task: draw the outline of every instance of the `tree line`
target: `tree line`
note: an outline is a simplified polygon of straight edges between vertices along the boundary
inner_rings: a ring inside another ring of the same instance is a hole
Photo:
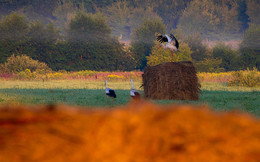
[[[47,0],[43,1],[39,0],[0,0],[0,15],[7,15],[14,11],[25,14],[28,19],[33,21],[38,20],[45,24],[52,22],[64,32],[73,15],[79,11],[95,14],[99,12],[107,17],[107,23],[112,29],[112,34],[117,37],[121,36],[123,40],[129,40],[138,26],[142,24],[144,18],[150,20],[156,17],[161,19],[166,26],[166,31],[169,32],[173,29],[182,29],[187,36],[198,32],[204,40],[205,38],[209,39],[220,40],[234,38],[240,38],[244,31],[248,29],[249,25],[254,24],[259,25],[260,21],[259,17],[260,1],[252,0],[170,0]]]
[[[71,21],[69,24],[70,27],[66,31],[65,35],[61,35],[58,29],[51,23],[46,25],[43,24],[38,21],[34,22],[27,22],[26,18],[15,13],[3,18],[0,24],[0,63],[4,63],[12,54],[21,55],[25,54],[33,59],[44,62],[54,70],[82,70],[86,69],[95,70],[121,70],[120,66],[125,63],[121,60],[124,56],[122,45],[115,37],[111,36],[111,29],[106,25],[105,20],[101,15],[88,14],[79,12]]]
[[[79,11],[71,20],[68,24],[68,27],[63,34],[51,23],[45,25],[38,21],[27,21],[25,17],[16,13],[11,14],[1,19],[0,24],[0,63],[5,63],[9,57],[13,55],[17,56],[26,55],[35,60],[45,63],[53,70],[66,70],[70,71],[83,70],[106,70],[110,71],[121,70],[142,70],[148,65],[155,65],[164,62],[170,61],[170,50],[158,49],[158,42],[155,41],[155,33],[165,33],[166,27],[161,18],[155,18],[151,20],[144,20],[142,24],[137,27],[132,38],[131,43],[128,47],[111,34],[112,30],[107,24],[105,18],[101,13],[95,14],[87,13]],[[170,31],[175,34],[180,43],[180,48],[182,52],[175,54],[174,61],[192,60],[196,66],[198,71],[225,71],[238,70],[255,67],[259,69],[260,55],[260,25],[251,25],[244,34],[239,50],[233,50],[230,46],[226,45],[222,42],[217,43],[213,48],[208,48],[202,41],[202,37],[198,32],[194,34],[186,36],[182,30],[178,29]]]
[[[9,57],[13,55],[19,56],[24,54],[34,59],[45,63],[54,70],[107,70],[111,71],[116,70],[142,70],[148,65],[155,65],[169,60],[170,55],[169,51],[161,49],[157,49],[158,44],[155,40],[155,33],[174,33],[177,38],[180,42],[180,46],[182,53],[175,54],[174,61],[192,60],[199,71],[224,71],[237,70],[256,67],[259,69],[259,50],[260,44],[258,8],[260,7],[260,2],[251,0],[230,0],[226,1],[204,0],[196,0],[172,1],[162,0],[156,1],[152,0],[146,1],[132,0],[118,1],[114,0],[108,1],[74,0],[44,1],[18,1],[2,0],[0,3],[0,8],[6,7],[0,11],[8,13],[13,10],[18,11],[2,17],[0,23],[0,64],[6,62]],[[240,37],[242,40],[239,50],[234,50],[220,41],[227,37]],[[209,48],[201,42],[206,38],[214,38],[220,40],[214,48]],[[130,45],[119,42],[123,40],[130,40]],[[32,18],[32,13],[36,13],[36,17]],[[41,15],[43,16],[46,21],[42,21]]]

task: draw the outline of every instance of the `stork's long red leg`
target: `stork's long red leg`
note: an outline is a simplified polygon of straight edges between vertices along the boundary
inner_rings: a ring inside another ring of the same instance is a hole
[[[173,61],[173,51],[171,51],[172,55],[171,60],[172,63]]]
[[[114,103],[114,98],[113,100],[113,105]]]

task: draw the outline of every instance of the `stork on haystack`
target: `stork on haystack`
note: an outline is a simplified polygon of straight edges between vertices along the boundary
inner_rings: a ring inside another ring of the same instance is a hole
[[[109,103],[109,97],[111,97],[113,101],[113,105],[114,103],[114,98],[116,98],[116,95],[114,90],[107,87],[107,82],[105,79],[105,83],[106,89],[105,90],[107,97],[107,103]]]
[[[140,100],[141,98],[140,94],[135,88],[134,90],[133,81],[131,78],[131,85],[130,96],[135,100]]]
[[[157,38],[156,37],[157,41],[159,41],[161,43],[158,49],[162,47],[165,49],[170,49],[171,53],[172,53],[171,62],[173,62],[173,53],[174,51],[178,52],[176,51],[182,52],[179,49],[179,43],[173,34],[171,33],[169,37],[167,34],[164,34],[164,35],[156,33],[155,35]],[[168,42],[165,44],[163,43]]]

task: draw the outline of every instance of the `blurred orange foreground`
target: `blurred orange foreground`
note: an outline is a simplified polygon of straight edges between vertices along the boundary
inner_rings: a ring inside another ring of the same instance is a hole
[[[84,110],[80,108],[74,108],[66,106],[42,106],[41,108],[31,107],[23,107],[19,106],[13,107],[0,106],[0,162],[19,161],[52,161],[59,162],[70,161],[99,162],[144,162],[201,161],[217,161],[239,161],[243,162],[250,161],[260,161],[260,121],[248,115],[236,112],[222,113],[217,113],[205,107],[183,106],[177,105],[165,106],[161,106],[149,103],[132,104],[127,105],[129,106],[108,109],[101,109]]]

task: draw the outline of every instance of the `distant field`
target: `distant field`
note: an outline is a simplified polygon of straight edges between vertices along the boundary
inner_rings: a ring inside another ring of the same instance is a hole
[[[105,87],[104,82],[98,81],[72,80],[46,81],[48,82],[36,81],[12,81],[0,81],[0,103],[5,104],[13,103],[36,104],[56,104],[60,103],[65,104],[87,106],[93,106],[98,107],[124,105],[130,101],[129,91],[131,87],[130,82],[120,81],[108,82],[108,87],[115,89],[118,97],[115,101],[114,105],[111,103],[107,106],[105,93],[104,91]],[[156,101],[151,101],[162,104],[179,103],[203,104],[207,104],[215,109],[223,111],[227,111],[234,108],[238,108],[244,111],[249,112],[259,117],[260,117],[260,88],[234,87],[227,87],[225,83],[202,83],[201,92],[199,101],[176,101],[172,100]],[[143,93],[142,89],[138,88],[142,85],[140,81],[138,82],[134,82],[135,88],[139,90]]]

